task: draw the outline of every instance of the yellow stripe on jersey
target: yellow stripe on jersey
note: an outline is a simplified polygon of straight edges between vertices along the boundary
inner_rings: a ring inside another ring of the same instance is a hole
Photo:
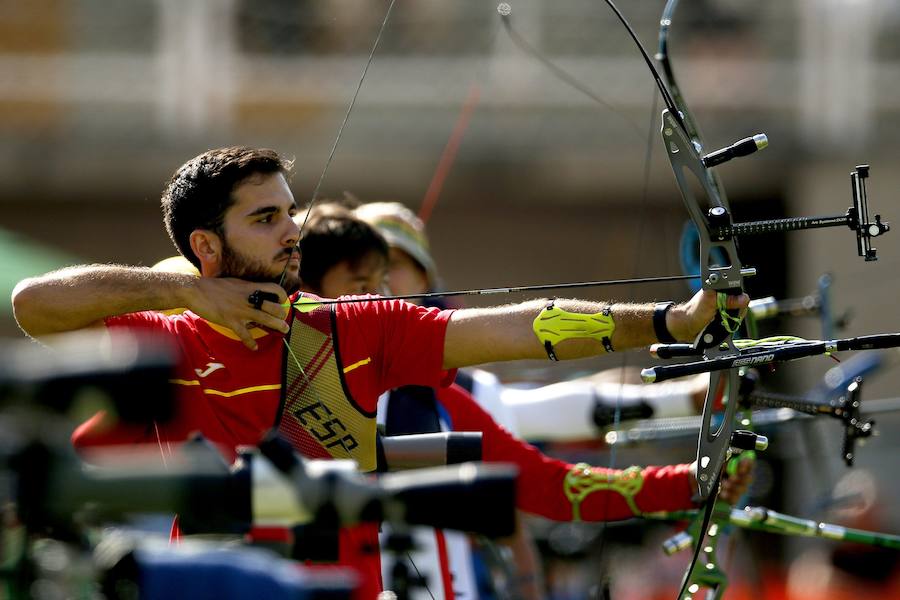
[[[239,341],[242,340],[231,329],[214,323],[209,321],[205,322],[215,331],[231,339]],[[261,338],[270,333],[271,332],[258,327],[254,327],[248,330],[254,340]]]
[[[270,384],[268,385],[254,386],[235,390],[230,392],[226,392],[210,389],[203,389],[204,393],[226,397],[231,397],[239,395],[261,391],[278,390],[282,388],[281,384]]]
[[[239,395],[261,391],[279,390],[282,384],[269,384],[242,388],[228,392],[206,388],[202,389],[203,393],[224,397],[231,397]],[[176,385],[191,386],[200,386],[200,380],[191,380],[171,379],[169,382]]]
[[[364,366],[371,363],[371,358],[369,357],[352,364],[348,366],[343,369],[343,373],[348,373],[353,370],[359,367]]]

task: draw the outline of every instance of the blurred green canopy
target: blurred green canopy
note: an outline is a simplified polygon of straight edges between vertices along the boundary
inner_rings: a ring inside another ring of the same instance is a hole
[[[2,259],[0,263],[0,292],[5,298],[9,298],[16,284],[23,279],[32,276],[37,275],[66,266],[83,262],[76,257],[59,250],[32,240],[26,236],[0,228],[0,255]],[[11,315],[12,311],[11,302],[5,301],[2,308],[6,314]]]

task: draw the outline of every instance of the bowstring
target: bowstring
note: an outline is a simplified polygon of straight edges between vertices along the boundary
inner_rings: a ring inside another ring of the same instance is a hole
[[[355,105],[366,76],[371,65],[393,9],[396,0],[390,0],[389,4],[361,74],[355,90],[339,128],[320,176],[312,194],[311,200],[297,236],[297,243],[292,251],[299,251],[299,244],[311,213],[328,170],[334,158],[338,145]],[[288,341],[288,337],[283,337],[284,346],[298,368],[307,386],[312,392],[317,402],[321,403],[321,398],[316,387],[305,371],[299,360],[292,350]],[[278,284],[283,286],[290,260],[287,260]]]
[[[369,69],[373,61],[394,6],[397,0],[390,0],[389,4],[379,29],[352,97],[337,133],[322,171],[315,186],[303,220],[298,232],[296,245],[293,250],[299,252],[299,244],[313,208],[318,199],[320,190],[329,168],[333,161],[340,140],[354,108]],[[290,260],[288,260],[280,278],[279,285],[283,286]]]
[[[355,90],[339,128],[322,171],[318,179],[302,222],[297,235],[297,243],[292,250],[299,252],[299,245],[311,213],[318,199],[320,190],[329,168],[333,161],[339,143],[357,100],[369,69],[372,63],[392,12],[396,0],[390,0],[389,4],[369,54]],[[286,350],[293,360],[306,383],[307,388],[311,390],[317,402],[322,403],[321,398],[315,385],[308,375],[290,346],[286,336],[283,340]],[[279,285],[283,286],[290,260],[288,260],[280,278]],[[423,586],[430,597],[435,598],[426,581]],[[410,561],[418,574],[418,569],[410,556]]]
[[[313,191],[309,207],[302,223],[298,237],[301,237],[312,209],[318,198],[319,192],[335,155],[337,147],[357,100],[365,78],[373,61],[394,6],[396,0],[390,0],[389,4],[371,49],[350,103],[342,121],[323,170]]]
[[[371,65],[393,9],[396,0],[390,0],[389,4],[367,59],[352,97],[339,128],[322,171],[314,188],[309,206],[297,235],[297,243],[292,251],[299,251],[299,244],[311,213],[329,168],[333,161],[340,140],[351,115],[366,76]],[[282,341],[306,382],[308,387],[312,389],[317,401],[320,401],[317,391],[297,358],[291,349],[286,337]],[[279,285],[283,286],[290,260],[287,260],[280,278]]]

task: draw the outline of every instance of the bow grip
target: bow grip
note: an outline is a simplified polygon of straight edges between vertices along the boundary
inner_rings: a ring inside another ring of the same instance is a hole
[[[740,309],[726,309],[719,310],[713,319],[700,333],[695,340],[694,345],[698,350],[704,350],[718,346],[734,333],[739,325],[741,320]],[[717,293],[721,293],[732,296],[736,296],[743,293],[742,288],[733,288],[724,290],[717,290]],[[729,327],[729,320],[735,323],[734,327]]]
[[[650,346],[650,353],[653,357],[661,359],[669,359],[679,357],[697,357],[702,356],[702,350],[690,344],[654,344]]]

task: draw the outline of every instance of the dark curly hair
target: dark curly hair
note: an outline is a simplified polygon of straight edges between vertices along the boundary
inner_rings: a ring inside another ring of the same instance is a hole
[[[301,253],[300,270],[300,279],[303,285],[315,290],[321,290],[321,283],[326,273],[336,265],[347,260],[353,268],[373,252],[387,261],[388,246],[385,240],[375,229],[356,217],[339,203],[334,201],[324,200],[312,208],[298,244]]]
[[[207,229],[223,236],[223,220],[226,211],[233,203],[232,191],[243,181],[252,175],[280,173],[288,177],[292,169],[292,162],[281,158],[274,150],[236,146],[210,150],[188,161],[175,172],[162,193],[161,203],[165,225],[168,233],[179,252],[199,269],[200,261],[190,247],[190,234],[197,229]]]

